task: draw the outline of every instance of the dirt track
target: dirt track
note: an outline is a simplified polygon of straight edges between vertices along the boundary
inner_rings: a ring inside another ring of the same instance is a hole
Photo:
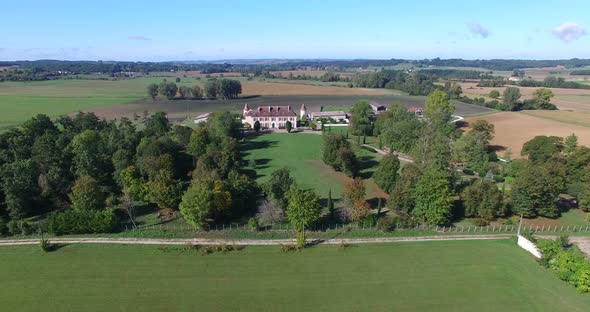
[[[231,240],[227,239],[204,239],[200,238],[188,239],[174,239],[132,238],[51,238],[49,242],[66,244],[83,243],[110,244],[128,244],[151,245],[184,245],[188,244],[207,245],[220,245],[224,244],[247,245],[258,245],[262,246],[291,244],[295,243],[295,239],[272,239],[266,240],[244,239]],[[514,236],[509,234],[499,234],[495,235],[464,235],[442,236],[406,237],[361,238],[339,238],[320,240],[311,238],[307,241],[316,244],[327,244],[331,245],[345,243],[354,244],[377,243],[411,242],[426,241],[476,240],[485,240],[508,239]],[[15,240],[0,240],[0,246],[28,245],[35,244],[39,244],[39,239],[17,239]]]

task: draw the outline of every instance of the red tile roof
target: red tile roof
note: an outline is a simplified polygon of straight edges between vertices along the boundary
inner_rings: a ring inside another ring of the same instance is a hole
[[[298,116],[291,108],[291,106],[259,106],[258,108],[249,110],[245,115],[255,117],[268,117],[289,116]]]

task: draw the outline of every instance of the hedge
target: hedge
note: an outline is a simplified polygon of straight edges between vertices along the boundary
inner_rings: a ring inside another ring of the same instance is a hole
[[[81,234],[104,233],[112,232],[114,230],[117,223],[117,218],[112,210],[77,210],[72,209],[62,212],[53,214],[46,220],[47,231],[56,235],[73,234]]]
[[[587,260],[582,252],[576,247],[569,244],[565,238],[554,240],[539,240],[538,247],[541,251],[543,255],[540,261],[541,264],[555,272],[559,278],[576,287],[581,292],[585,293],[590,292],[590,261]]]

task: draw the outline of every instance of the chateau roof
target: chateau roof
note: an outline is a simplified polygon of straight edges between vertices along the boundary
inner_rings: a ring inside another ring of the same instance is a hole
[[[291,108],[291,106],[259,106],[258,108],[247,111],[244,115],[255,117],[269,117],[290,116],[298,116]]]

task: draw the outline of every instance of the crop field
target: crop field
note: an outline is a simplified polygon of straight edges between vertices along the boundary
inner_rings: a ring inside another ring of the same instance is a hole
[[[569,110],[590,112],[590,90],[581,89],[550,88],[556,96],[550,101],[553,103],[561,110]],[[477,87],[475,82],[460,83],[464,93],[469,96],[485,97],[487,100],[491,100],[487,96],[491,90],[498,90],[502,95],[502,93],[506,87]],[[528,99],[533,97],[533,93],[540,88],[530,87],[517,87],[519,88],[524,99]]]
[[[262,134],[248,140],[243,147],[244,158],[248,163],[252,160],[256,160],[257,182],[265,182],[274,170],[284,167],[289,168],[293,177],[300,186],[314,189],[320,197],[326,199],[330,188],[334,199],[340,198],[344,182],[350,179],[342,173],[334,171],[331,167],[325,165],[321,159],[321,146],[323,138],[321,134],[312,134],[298,133],[282,134],[277,133],[273,134]],[[362,169],[361,176],[366,179],[368,198],[387,197],[370,178],[381,156],[376,153],[363,149],[358,149],[356,153],[360,160]]]
[[[527,253],[510,240],[495,241],[456,241],[358,245],[343,250],[336,246],[321,245],[296,253],[281,253],[278,246],[245,247],[242,251],[204,255],[187,247],[167,247],[132,245],[68,245],[46,255],[36,246],[1,247],[0,276],[4,287],[0,297],[3,311],[171,311],[360,311],[537,311],[566,312],[587,311],[590,304],[590,296],[579,294],[574,288],[561,281],[551,272],[544,269]]]
[[[490,144],[498,146],[500,150],[499,154],[503,154],[506,149],[511,149],[513,158],[520,158],[520,152],[524,143],[538,135],[556,136],[565,137],[574,133],[578,136],[578,144],[590,146],[590,127],[556,121],[545,118],[536,117],[527,112],[501,112],[499,113],[467,118],[466,121],[471,122],[478,120],[485,120],[495,125],[495,136]]]

